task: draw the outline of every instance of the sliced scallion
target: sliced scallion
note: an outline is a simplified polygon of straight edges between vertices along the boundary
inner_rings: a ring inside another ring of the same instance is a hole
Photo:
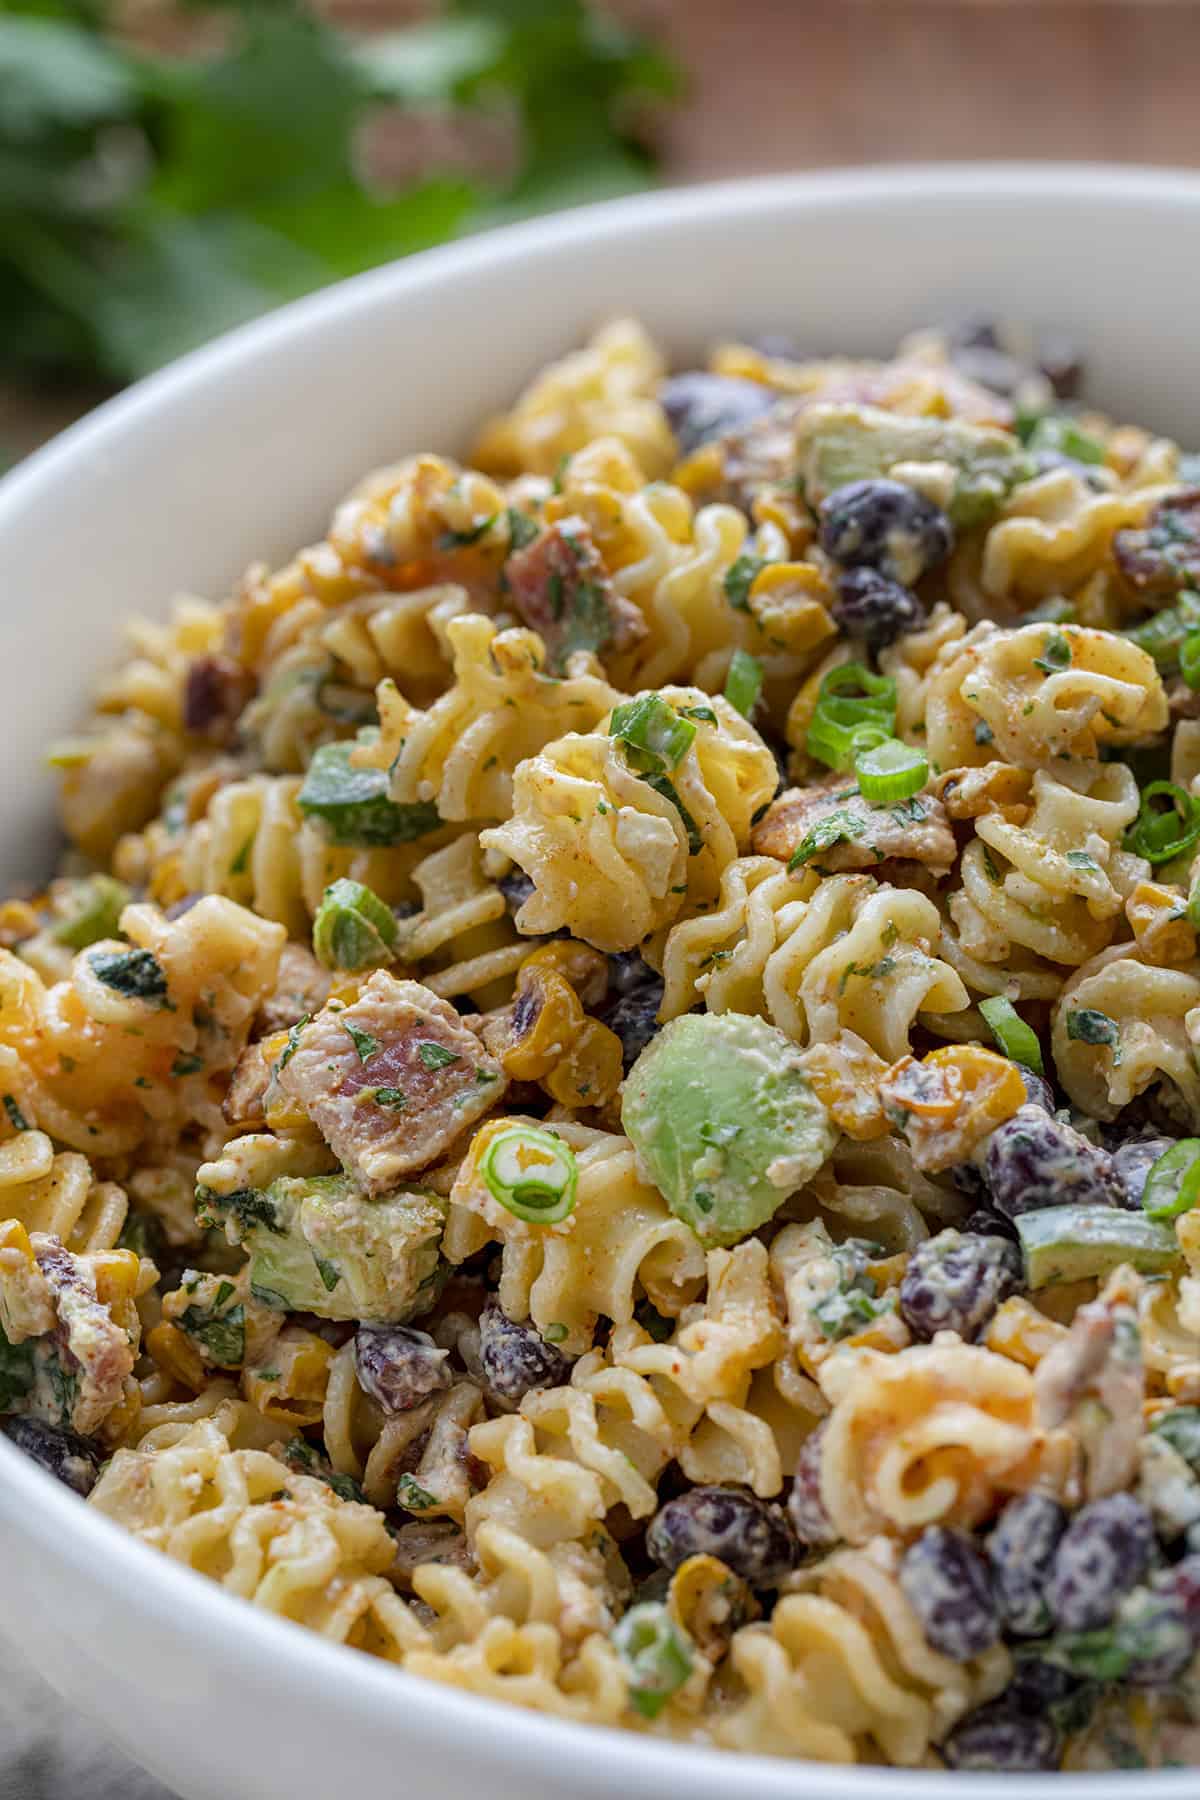
[[[894,734],[896,711],[896,686],[891,678],[878,676],[859,663],[844,663],[829,671],[822,680],[806,741],[808,754],[837,770],[849,769],[857,755],[884,742]]]
[[[1007,1057],[1041,1075],[1045,1072],[1040,1044],[1035,1032],[1020,1016],[1010,1001],[1004,997],[994,996],[980,1001],[979,1008],[998,1046]]]
[[[371,888],[352,879],[341,878],[326,888],[313,924],[313,949],[318,959],[327,969],[356,970],[385,965],[393,960],[398,927],[395,915]]]
[[[1200,689],[1200,630],[1186,638],[1181,645],[1179,659],[1180,672],[1188,686],[1194,690]]]
[[[759,659],[740,649],[733,652],[724,690],[724,698],[743,716],[749,719],[760,696],[763,683],[763,665]]]
[[[908,798],[923,788],[928,778],[928,759],[924,753],[895,738],[888,738],[881,745],[859,752],[855,761],[855,771],[862,796],[874,804],[887,804]]]
[[[1151,1166],[1143,1189],[1142,1207],[1149,1218],[1159,1221],[1169,1221],[1192,1209],[1200,1198],[1200,1138],[1180,1139]]]
[[[509,1212],[527,1223],[552,1224],[567,1218],[574,1208],[579,1171],[573,1151],[554,1133],[532,1126],[516,1125],[498,1133],[487,1147],[480,1170],[491,1195]]]
[[[629,1675],[631,1700],[638,1712],[648,1719],[655,1718],[670,1698],[687,1680],[692,1671],[693,1661],[689,1645],[663,1603],[647,1601],[631,1607],[614,1628],[612,1639]]]
[[[1200,838],[1200,801],[1172,781],[1158,780],[1151,782],[1142,790],[1140,813],[1126,835],[1125,848],[1155,864],[1165,863],[1189,848]],[[1164,798],[1170,803],[1164,807],[1154,804]]]
[[[646,693],[614,709],[609,726],[609,735],[624,743],[631,763],[642,771],[666,772],[676,767],[693,743],[697,729],[695,723],[682,717],[656,693]]]

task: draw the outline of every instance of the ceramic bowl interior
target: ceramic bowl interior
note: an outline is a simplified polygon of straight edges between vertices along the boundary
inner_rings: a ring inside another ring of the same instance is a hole
[[[1195,381],[1194,297],[1200,285],[1200,179],[1154,171],[987,166],[859,172],[722,185],[622,202],[512,229],[393,266],[310,299],[205,349],[97,412],[0,483],[0,562],[7,647],[0,667],[6,778],[0,786],[0,843],[6,884],[44,872],[54,845],[52,789],[41,762],[47,740],[77,725],[91,681],[115,656],[124,615],[162,610],[175,592],[219,596],[251,559],[276,559],[320,535],[332,504],[370,468],[417,448],[461,450],[473,425],[603,318],[633,311],[679,360],[737,332],[789,328],[812,350],[886,351],[906,329],[953,312],[982,310],[1070,330],[1089,354],[1089,399],[1200,446],[1200,384]],[[123,1535],[0,1440],[0,1627],[61,1691],[188,1800],[327,1800],[330,1792],[544,1797],[725,1800],[732,1784],[749,1800],[936,1800],[937,1794],[1039,1800],[1078,1791],[1074,1777],[969,1777],[743,1758],[566,1724],[407,1677],[255,1611]],[[1144,1800],[1196,1794],[1195,1771],[1139,1776]],[[1121,1774],[1087,1778],[1089,1795],[1128,1792]]]

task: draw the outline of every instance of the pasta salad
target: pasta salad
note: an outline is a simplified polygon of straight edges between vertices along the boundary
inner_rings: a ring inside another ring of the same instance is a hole
[[[140,1540],[281,1617],[425,1677],[570,1719],[787,1758],[1005,1772],[1200,1763],[1200,458],[1084,407],[1070,347],[981,320],[911,335],[889,361],[807,355],[786,339],[731,342],[677,374],[637,323],[621,319],[541,373],[459,462],[422,452],[372,474],[336,509],[326,536],[280,568],[253,566],[227,600],[178,599],[166,625],[140,621],[79,736],[53,746],[68,850],[55,880],[0,904],[0,1410],[9,1439]]]

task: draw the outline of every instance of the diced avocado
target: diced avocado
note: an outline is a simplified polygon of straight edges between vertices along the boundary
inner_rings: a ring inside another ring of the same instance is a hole
[[[796,428],[799,466],[805,494],[811,505],[850,481],[886,477],[900,464],[948,464],[954,472],[953,490],[942,504],[957,527],[968,527],[989,521],[1015,485],[1034,474],[1032,461],[1016,437],[1004,431],[959,420],[900,415],[863,405],[826,403],[803,413]]]
[[[63,895],[61,914],[51,928],[51,935],[56,941],[77,951],[95,942],[116,937],[121,913],[133,896],[123,883],[102,872],[70,883]]]
[[[1200,1408],[1193,1406],[1176,1406],[1172,1410],[1157,1415],[1150,1423],[1150,1430],[1164,1439],[1188,1464],[1195,1473],[1200,1475]]]
[[[334,845],[360,847],[389,846],[411,841],[434,831],[441,822],[435,806],[430,801],[399,805],[388,797],[388,773],[383,769],[354,767],[349,759],[356,745],[345,741],[321,745],[313,756],[296,802],[302,814],[319,822]]]
[[[1180,1254],[1174,1230],[1137,1213],[1097,1205],[1066,1205],[1032,1210],[1018,1216],[1015,1221],[1022,1248],[1028,1285],[1035,1289],[1055,1283],[1103,1277],[1125,1263],[1146,1275],[1168,1271],[1178,1263]]]
[[[249,1223],[244,1240],[251,1256],[251,1291],[257,1299],[280,1310],[304,1310],[325,1318],[401,1323],[430,1303],[435,1294],[445,1203],[425,1191],[401,1191],[372,1200],[343,1175],[316,1177],[279,1177],[265,1192],[275,1223]]]
[[[806,1182],[831,1153],[837,1136],[801,1065],[798,1047],[780,1031],[756,1016],[729,1014],[689,1014],[667,1024],[641,1054],[625,1082],[621,1121],[646,1171],[674,1214],[687,1222],[705,1245],[733,1244],[769,1219],[786,1197]]]

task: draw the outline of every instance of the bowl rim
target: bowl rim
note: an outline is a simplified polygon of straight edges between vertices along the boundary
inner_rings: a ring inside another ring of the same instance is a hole
[[[398,1741],[415,1736],[445,1746],[460,1732],[490,1734],[495,1762],[535,1783],[586,1745],[590,1760],[603,1764],[608,1791],[664,1792],[686,1781],[697,1800],[726,1800],[730,1777],[762,1800],[788,1800],[827,1781],[835,1765],[721,1750],[591,1724],[582,1740],[578,1724],[414,1676],[230,1596],[216,1583],[143,1544],[41,1469],[0,1434],[0,1511],[17,1516],[44,1556],[121,1606],[136,1591],[140,1610],[161,1629],[209,1639],[227,1668],[252,1680],[264,1665],[287,1684],[290,1703],[335,1712],[375,1729],[390,1713]],[[916,163],[752,177],[653,191],[510,225],[394,262],[307,296],[219,337],[105,402],[17,465],[0,482],[0,541],[22,512],[74,469],[86,488],[86,462],[97,450],[116,452],[151,416],[188,402],[205,383],[236,380],[239,370],[262,357],[289,358],[309,336],[342,331],[394,295],[417,297],[448,282],[584,241],[633,244],[648,232],[726,213],[772,215],[796,207],[820,210],[886,201],[920,204],[959,198],[1060,208],[1078,201],[1130,208],[1149,202],[1200,215],[1200,173],[1152,166],[1008,161],[991,163]],[[837,1768],[837,1788],[846,1800],[926,1800],[931,1780],[939,1793],[963,1792],[978,1800],[997,1800],[1015,1777],[862,1765]],[[1021,1800],[1051,1800],[1082,1779],[1100,1796],[1129,1792],[1127,1773],[1020,1775]],[[1142,1772],[1138,1789],[1161,1800],[1195,1794],[1196,1770]]]

